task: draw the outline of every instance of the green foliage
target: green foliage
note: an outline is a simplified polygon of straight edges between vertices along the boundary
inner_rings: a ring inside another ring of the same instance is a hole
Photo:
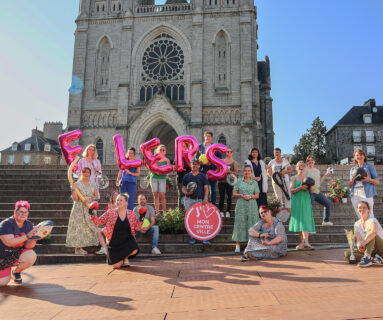
[[[267,201],[269,209],[271,210],[272,214],[276,214],[279,210],[281,206],[281,204],[279,200],[278,200],[274,194],[267,196]]]
[[[303,134],[300,139],[298,144],[294,146],[294,157],[292,162],[295,163],[300,160],[306,161],[307,156],[312,155],[315,159],[317,164],[324,164],[326,156],[325,143],[325,134],[327,130],[326,126],[324,125],[324,121],[321,121],[319,117],[314,119],[311,128],[307,130],[307,133]]]
[[[169,209],[166,213],[162,213],[159,217],[158,219],[158,223],[161,233],[173,234],[177,234],[184,233],[184,218],[185,212],[181,209],[177,207],[174,209]]]

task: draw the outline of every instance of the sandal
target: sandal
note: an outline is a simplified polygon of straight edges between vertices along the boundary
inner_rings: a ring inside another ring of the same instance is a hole
[[[305,247],[306,246],[302,243],[300,243],[297,247],[296,245],[296,250],[303,250]]]
[[[83,250],[85,249],[80,248],[76,248],[75,250],[75,254],[78,255],[86,255],[88,254],[87,251]]]
[[[305,243],[304,245],[304,249],[305,248],[312,250],[315,250],[315,246],[314,248],[311,244],[307,243]]]
[[[242,256],[240,261],[242,262],[245,262],[249,260],[249,256],[248,258],[247,254],[245,254],[243,255]]]

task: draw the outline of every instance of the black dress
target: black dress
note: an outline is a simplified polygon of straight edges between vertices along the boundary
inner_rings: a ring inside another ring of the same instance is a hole
[[[262,205],[266,205],[267,207],[267,196],[265,192],[264,193],[262,187],[263,183],[262,170],[260,162],[258,160],[258,165],[257,165],[252,161],[251,161],[253,169],[254,176],[257,177],[261,177],[261,179],[262,180],[258,181],[258,184],[260,192],[259,193],[259,198],[255,201],[257,201],[258,208]]]
[[[124,259],[131,254],[134,250],[138,250],[136,254],[129,257],[129,259],[134,257],[139,253],[139,248],[137,243],[131,232],[131,228],[127,217],[122,221],[118,215],[118,217],[114,227],[113,235],[108,247],[108,264],[113,265]]]

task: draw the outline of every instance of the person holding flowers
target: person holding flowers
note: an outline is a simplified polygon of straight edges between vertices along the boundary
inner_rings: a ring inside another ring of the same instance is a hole
[[[334,224],[330,220],[330,208],[331,204],[327,197],[320,191],[320,186],[321,184],[327,176],[331,175],[331,171],[327,171],[321,178],[320,176],[320,172],[315,166],[315,161],[314,157],[310,155],[306,159],[307,168],[306,171],[306,176],[314,179],[315,183],[313,187],[313,191],[310,195],[312,205],[315,201],[325,207],[325,215],[322,224],[324,226],[331,226]]]
[[[355,211],[359,218],[359,214],[357,210],[357,206],[360,201],[366,201],[369,205],[370,211],[370,215],[373,216],[373,211],[374,199],[377,195],[375,185],[379,184],[379,178],[376,171],[374,165],[367,162],[366,155],[364,151],[360,149],[354,151],[353,157],[355,166],[351,168],[350,173],[350,189],[351,201],[353,205]],[[367,174],[367,176],[360,180],[356,179],[353,175],[354,170],[356,170],[359,168],[363,168]]]

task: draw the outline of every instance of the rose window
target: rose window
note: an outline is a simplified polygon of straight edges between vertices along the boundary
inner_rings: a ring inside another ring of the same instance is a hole
[[[180,75],[183,69],[184,57],[182,49],[176,43],[169,39],[163,39],[161,40],[157,40],[148,47],[144,53],[142,61],[143,65],[143,69],[148,78],[155,80],[170,80],[176,78]]]

